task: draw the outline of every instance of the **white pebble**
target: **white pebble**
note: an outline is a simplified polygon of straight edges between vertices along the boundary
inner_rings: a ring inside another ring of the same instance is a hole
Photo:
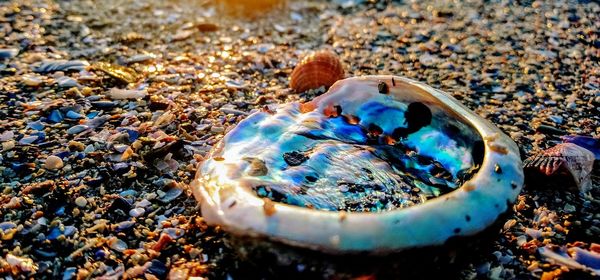
[[[22,80],[23,84],[28,85],[26,86],[36,87],[42,84],[42,81],[40,77],[30,75],[26,75],[22,77]]]
[[[46,160],[44,164],[44,168],[50,170],[54,170],[61,169],[64,165],[63,161],[60,157],[52,155],[51,154]]]
[[[2,142],[2,151],[8,151],[14,148],[15,146],[15,141],[11,141],[13,140],[10,141]]]
[[[115,99],[119,100],[126,99],[139,99],[144,98],[147,94],[148,93],[144,90],[129,90],[125,89],[111,88],[108,93],[107,95],[114,100]]]
[[[82,208],[86,206],[87,205],[87,201],[84,197],[80,196],[75,199],[75,203],[78,207]]]
[[[1,135],[0,133],[0,141],[4,141],[13,140],[14,136],[15,136],[13,131],[7,130],[8,131],[4,131]]]
[[[145,213],[145,209],[143,208],[134,208],[129,211],[129,215],[133,217],[138,217],[144,214]]]

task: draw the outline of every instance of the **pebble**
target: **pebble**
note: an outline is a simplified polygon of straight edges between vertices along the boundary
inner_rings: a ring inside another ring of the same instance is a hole
[[[175,41],[179,41],[184,40],[190,37],[195,32],[192,30],[180,30],[172,36],[172,40]]]
[[[87,205],[88,202],[85,197],[81,196],[80,196],[75,199],[75,203],[78,207],[83,208]]]
[[[144,199],[140,201],[135,204],[136,206],[137,207],[144,208],[149,206],[153,204],[149,201],[150,200]]]
[[[550,126],[546,125],[540,125],[536,128],[536,132],[537,132],[550,135],[566,135],[567,133],[567,131]]]
[[[419,57],[419,62],[425,66],[431,66],[437,63],[438,63],[439,59],[437,56],[431,55],[429,53],[425,53]]]
[[[14,132],[10,131],[11,130],[7,130],[3,132],[0,135],[0,141],[6,141],[11,140],[15,137]]]
[[[122,240],[115,237],[112,238],[108,241],[110,248],[116,251],[121,252],[127,249],[128,247],[126,243]]]
[[[48,121],[49,120],[54,123],[59,123],[63,121],[64,120],[64,116],[62,112],[59,110],[52,110],[52,111],[48,117]]]
[[[42,62],[39,66],[35,67],[33,71],[37,73],[46,73],[60,71],[80,71],[85,69],[90,64],[86,61],[80,60],[48,60]]]
[[[2,151],[7,151],[12,150],[15,146],[15,141],[11,140],[9,141],[2,142]]]
[[[168,203],[172,201],[181,195],[183,191],[182,189],[175,187],[170,189],[159,199],[163,202],[166,203]]]
[[[47,157],[44,163],[44,168],[50,170],[55,170],[63,168],[64,164],[62,159],[61,158],[57,156],[52,155]]]
[[[79,119],[84,118],[84,116],[76,112],[72,111],[69,111],[66,113],[66,117],[72,119]]]
[[[27,127],[31,128],[35,130],[41,131],[43,130],[45,126],[42,122],[38,120],[38,121],[28,123],[27,126]]]
[[[222,22],[220,7],[210,0],[196,8],[179,1],[122,1],[114,8],[114,1],[63,1],[58,5],[37,1],[8,0],[0,15],[4,44],[0,50],[0,100],[0,169],[2,220],[0,227],[13,234],[4,233],[0,261],[4,277],[14,279],[95,278],[166,278],[168,270],[187,277],[228,278],[241,263],[223,243],[221,231],[208,230],[187,185],[212,147],[247,114],[282,103],[310,101],[316,94],[294,95],[287,90],[289,73],[304,53],[325,47],[334,50],[347,67],[347,76],[397,73],[446,91],[512,136],[525,156],[554,144],[563,133],[598,136],[600,96],[597,71],[597,37],[599,6],[591,0],[574,5],[565,1],[513,3],[509,1],[469,2],[335,0],[336,3],[291,1],[274,14],[262,12],[256,21],[236,16]],[[581,203],[575,194],[525,189],[513,210],[507,213],[502,234],[494,240],[494,253],[465,256],[451,268],[464,278],[534,278],[556,269],[533,251],[540,241],[555,246],[594,241],[600,226],[598,203]],[[65,159],[59,173],[46,171],[44,158],[50,154]],[[298,264],[291,267],[318,276],[322,265]],[[565,278],[585,278],[587,272],[563,271]],[[28,263],[40,266],[28,274],[15,265]],[[158,239],[163,236],[159,252],[148,251]],[[48,181],[43,188],[32,191],[31,183]],[[90,199],[83,208],[74,203],[84,198]],[[326,277],[337,278],[335,272],[326,268]],[[434,260],[425,262],[427,268],[438,267]],[[537,263],[533,272],[526,270],[530,263]],[[282,277],[268,273],[265,278]],[[160,185],[151,182],[164,178]],[[220,27],[209,22],[224,23]]]
[[[24,85],[32,87],[37,87],[41,85],[43,81],[42,80],[39,76],[27,75],[26,75],[22,77],[22,81]]]
[[[59,87],[66,88],[78,87],[80,86],[78,82],[75,79],[65,76],[58,78],[56,81]]]
[[[13,267],[20,271],[29,272],[36,271],[38,267],[33,261],[32,259],[23,257],[18,257],[12,254],[8,253],[5,259],[8,264]]]
[[[129,57],[126,61],[126,63],[129,64],[144,62],[152,61],[156,59],[156,55],[150,54],[139,54]]]
[[[13,222],[7,221],[9,222],[4,222],[0,223],[0,231],[6,231],[10,229],[18,227],[16,226],[18,225]]]
[[[105,100],[101,101],[97,101],[91,102],[91,105],[98,108],[103,109],[109,109],[114,107],[118,104],[117,103],[113,101],[108,101]]]
[[[31,144],[37,140],[38,140],[39,137],[37,136],[25,136],[19,140],[19,144],[24,145]]]
[[[7,59],[15,57],[19,52],[19,49],[13,48],[1,48],[0,51],[0,59]]]
[[[75,125],[67,130],[67,134],[77,134],[86,130],[90,129],[90,127],[86,125]]]
[[[210,130],[211,132],[216,133],[223,133],[225,129],[223,128],[225,127],[219,126],[212,126]]]
[[[147,94],[148,93],[144,90],[130,90],[114,88],[111,88],[108,93],[108,96],[112,99],[120,100],[123,99],[139,99],[144,98]]]
[[[563,117],[561,116],[554,115],[550,115],[549,118],[551,121],[557,124],[562,124],[563,122]]]
[[[138,217],[144,214],[145,212],[144,208],[134,208],[129,211],[129,215],[133,217]]]

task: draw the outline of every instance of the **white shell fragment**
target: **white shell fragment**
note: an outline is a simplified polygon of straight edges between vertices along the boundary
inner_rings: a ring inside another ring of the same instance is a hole
[[[412,80],[394,76],[365,76],[338,81],[324,94],[307,103],[292,103],[254,113],[229,132],[200,165],[195,179],[191,184],[195,197],[200,201],[202,214],[209,224],[218,225],[236,235],[265,237],[291,245],[336,253],[368,252],[383,253],[443,244],[452,237],[474,235],[491,225],[515,200],[523,185],[522,165],[516,144],[497,128],[462,105],[448,94]]]
[[[147,94],[148,93],[144,90],[131,90],[127,89],[111,88],[107,95],[112,99],[116,100],[131,99],[140,99],[144,98]]]
[[[525,172],[528,172],[528,182],[544,182],[546,185],[573,186],[583,193],[588,192],[593,187],[591,178],[595,157],[593,152],[587,149],[572,143],[561,143],[529,158],[525,160],[524,165]]]

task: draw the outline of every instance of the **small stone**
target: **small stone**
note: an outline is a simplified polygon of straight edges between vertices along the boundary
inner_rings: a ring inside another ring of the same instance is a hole
[[[69,150],[76,151],[83,151],[85,149],[85,145],[83,143],[76,141],[70,141],[68,144],[68,146]]]
[[[0,49],[0,59],[6,59],[15,57],[19,52],[19,49],[13,48],[4,48]]]
[[[557,124],[562,124],[563,122],[563,117],[561,116],[556,115],[553,115],[549,116],[549,119],[553,122]]]
[[[212,131],[210,132],[217,133],[223,133],[225,131],[224,127],[220,126],[212,126],[210,130]]]
[[[64,165],[63,161],[60,157],[52,155],[51,154],[46,160],[44,164],[44,168],[50,170],[54,170],[61,169]]]
[[[197,29],[202,32],[214,32],[218,30],[219,28],[216,24],[212,23],[200,23],[196,24],[196,26]]]
[[[112,99],[116,100],[131,99],[140,99],[144,98],[147,94],[145,90],[130,90],[115,88],[111,88],[113,89],[110,89],[107,95]]]
[[[72,78],[65,76],[56,79],[56,82],[59,87],[66,88],[71,88],[80,86],[76,80]]]
[[[37,87],[41,85],[42,83],[42,81],[40,77],[31,75],[26,75],[22,77],[22,81],[24,85],[32,87]]]
[[[127,244],[123,241],[115,237],[112,237],[108,242],[110,248],[116,251],[121,252],[127,249],[128,248]]]
[[[86,125],[75,125],[67,130],[67,134],[76,134],[84,131],[90,128]]]
[[[565,208],[563,208],[566,213],[574,213],[576,210],[575,206],[572,205],[568,203],[563,207]]]
[[[563,130],[546,125],[540,125],[536,128],[536,132],[545,134],[550,135],[563,135],[567,134],[567,132]]]
[[[66,115],[67,118],[74,119],[79,119],[84,118],[84,116],[76,112],[72,111],[68,111]]]
[[[13,131],[7,130],[8,131],[4,131],[1,135],[0,133],[0,141],[4,141],[13,140],[15,135]]]
[[[145,209],[143,208],[134,208],[129,211],[129,215],[133,217],[138,217],[144,214],[145,213]]]
[[[175,41],[179,41],[184,40],[188,38],[195,33],[194,32],[193,30],[181,30],[172,36],[172,40]]]
[[[11,140],[10,141],[2,142],[2,151],[8,151],[14,148],[15,146],[15,141]]]
[[[92,70],[100,71],[105,73],[110,76],[124,83],[133,83],[137,81],[141,76],[133,69],[128,67],[117,65],[112,64],[104,62],[99,62],[94,64],[89,68]]]
[[[425,53],[419,57],[419,61],[422,65],[427,66],[431,66],[437,63],[438,63],[439,59],[437,56],[431,55],[429,53]]]
[[[174,187],[165,192],[165,193],[160,199],[162,202],[167,203],[168,203],[180,196],[183,191],[182,189],[175,187]]]
[[[25,136],[19,140],[19,144],[26,145],[31,144],[37,140],[38,138],[38,136],[34,135],[30,136]]]
[[[75,199],[75,203],[78,207],[82,208],[86,206],[87,204],[87,200],[82,196],[80,196]]]

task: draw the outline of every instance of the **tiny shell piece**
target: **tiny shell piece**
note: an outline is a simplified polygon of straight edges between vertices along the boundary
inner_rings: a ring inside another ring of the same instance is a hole
[[[128,67],[117,65],[112,64],[104,62],[99,62],[94,64],[89,67],[90,70],[95,70],[103,72],[112,77],[124,83],[133,83],[137,81],[140,77],[134,69]]]
[[[304,92],[310,89],[316,89],[322,86],[329,87],[339,80],[344,78],[344,72],[343,67],[337,55],[329,51],[319,51],[310,54],[303,59],[294,69],[291,75],[290,87],[299,93]]]

